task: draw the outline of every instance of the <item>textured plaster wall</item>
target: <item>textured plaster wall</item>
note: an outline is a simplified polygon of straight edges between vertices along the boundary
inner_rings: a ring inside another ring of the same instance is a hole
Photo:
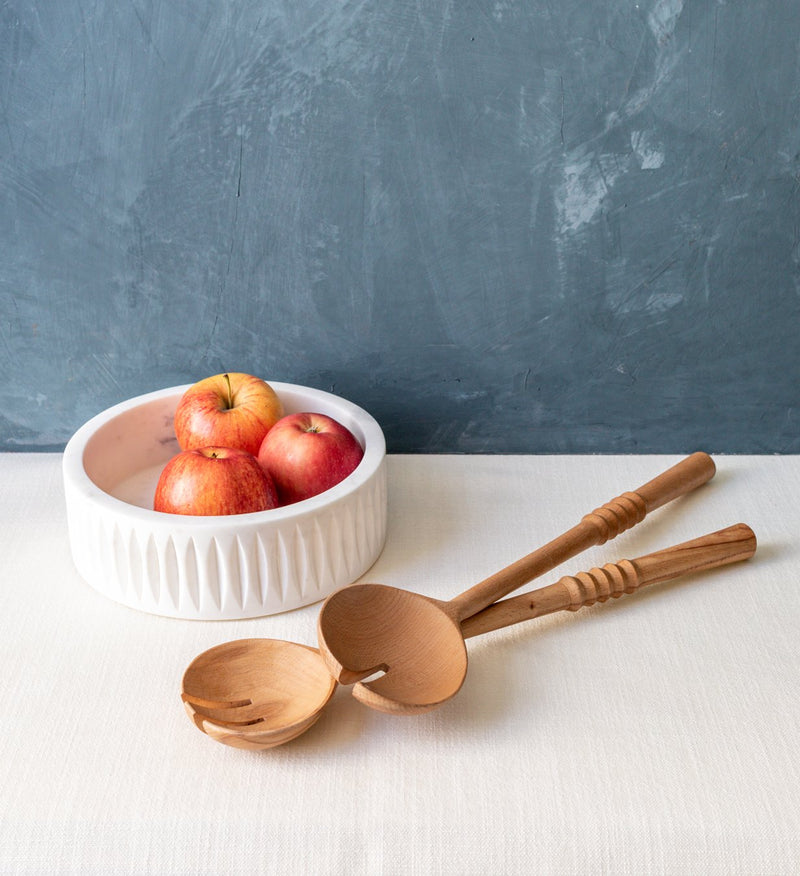
[[[383,425],[391,451],[402,452],[799,452],[800,21],[795,0],[761,3],[706,0],[523,0],[193,1],[141,0],[5,0],[0,12],[0,450],[57,449],[91,415],[130,396],[230,369],[330,389],[367,407]]]

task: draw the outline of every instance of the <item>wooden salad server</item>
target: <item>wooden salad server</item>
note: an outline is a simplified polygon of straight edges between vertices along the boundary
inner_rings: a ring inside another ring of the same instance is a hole
[[[714,461],[707,454],[699,452],[691,455],[636,490],[624,493],[584,516],[579,523],[550,542],[474,586],[448,603],[406,590],[371,583],[353,584],[338,590],[325,599],[318,618],[318,641],[320,650],[333,677],[340,683],[353,684],[379,671],[384,671],[383,690],[388,693],[391,676],[405,690],[402,674],[418,672],[418,655],[424,653],[432,674],[443,673],[449,677],[463,676],[466,671],[466,651],[462,639],[460,650],[449,648],[439,651],[437,645],[446,630],[460,635],[460,623],[529,581],[545,573],[590,547],[602,544],[642,521],[648,513],[707,482],[715,473]]]
[[[198,728],[219,742],[238,748],[261,751],[281,745],[301,735],[315,723],[337,686],[318,651],[305,645],[268,639],[246,639],[221,644],[199,655],[185,671],[181,695],[187,712]],[[462,622],[459,639],[472,637],[561,610],[574,610],[629,593],[643,586],[750,558],[756,550],[756,539],[751,529],[742,523],[694,540],[635,559],[622,561],[563,578],[549,586],[496,603]],[[380,681],[356,684],[352,693],[367,706],[395,714],[416,714],[433,708],[458,692],[451,679],[438,680],[423,673],[399,700],[395,691],[381,691]]]
[[[738,524],[706,536],[632,560],[624,560],[572,576],[563,577],[555,583],[532,592],[503,600],[462,621],[460,626],[438,625],[436,642],[427,643],[409,657],[406,651],[399,656],[406,661],[402,673],[387,673],[373,681],[356,683],[352,695],[369,707],[392,714],[415,714],[435,708],[454,696],[463,684],[466,674],[466,661],[461,661],[465,639],[507,626],[562,610],[576,611],[581,608],[634,592],[643,586],[746,559],[755,553],[757,541],[754,532],[746,524]]]

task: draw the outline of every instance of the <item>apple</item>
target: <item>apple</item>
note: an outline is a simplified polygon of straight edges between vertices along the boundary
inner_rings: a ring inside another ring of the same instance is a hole
[[[227,373],[212,376],[199,381],[187,389],[179,402],[174,418],[174,429],[181,451],[211,446],[237,448],[256,456],[267,432],[284,414],[282,402],[269,384],[257,377],[241,373]]]
[[[320,413],[303,412],[285,415],[267,433],[258,452],[258,461],[275,483],[282,504],[290,504],[316,495],[332,487],[350,474],[361,461],[364,451],[352,432],[333,418]]]
[[[154,500],[154,510],[168,513],[203,516],[240,514],[271,509],[278,506],[279,500],[275,485],[253,455],[239,449],[224,447],[207,447],[183,451],[172,457],[162,471],[157,483]]]

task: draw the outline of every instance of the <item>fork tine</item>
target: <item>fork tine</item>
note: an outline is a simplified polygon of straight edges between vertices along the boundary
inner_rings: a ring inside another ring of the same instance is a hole
[[[210,721],[216,725],[223,727],[236,728],[244,728],[264,723],[264,717],[260,717],[243,720],[233,720],[213,715],[204,711],[195,709],[194,711],[196,719],[201,721],[206,720]]]
[[[182,691],[181,698],[184,702],[200,708],[217,710],[234,709],[252,705],[252,700],[248,698],[239,700],[214,701],[199,697]]]
[[[228,725],[232,727],[237,726],[243,727],[264,721],[273,720],[279,715],[285,712],[285,707],[281,704],[270,703],[256,703],[249,701],[241,705],[215,707],[196,702],[191,698],[184,698],[184,705],[193,711],[195,715],[213,722]]]

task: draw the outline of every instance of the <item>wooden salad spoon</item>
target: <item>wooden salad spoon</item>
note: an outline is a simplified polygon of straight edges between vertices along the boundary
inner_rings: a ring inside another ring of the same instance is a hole
[[[467,666],[464,639],[561,610],[576,611],[583,607],[634,592],[642,586],[668,580],[691,572],[709,569],[752,557],[756,549],[756,536],[746,524],[738,524],[706,536],[632,560],[625,560],[571,576],[565,576],[555,583],[532,592],[500,601],[461,622],[460,626],[442,626],[437,629],[438,640],[432,645],[420,643],[419,658],[413,663],[405,662],[402,674],[388,672],[375,680],[355,684],[352,692],[354,697],[371,708],[392,714],[417,714],[435,708],[455,696],[465,680]]]
[[[592,546],[600,545],[643,520],[648,513],[708,481],[715,473],[714,461],[705,453],[694,453],[633,492],[626,492],[583,517],[579,523],[553,540],[447,602],[398,588],[372,583],[353,584],[338,590],[325,599],[318,618],[318,645],[330,672],[341,684],[352,684],[381,671],[385,673],[378,688],[384,695],[404,701],[413,687],[420,691],[419,678],[432,679],[429,694],[422,694],[421,706],[429,695],[437,702],[458,691],[467,670],[466,652],[459,623],[521,586]]]
[[[199,655],[185,671],[181,693],[187,713],[199,729],[218,741],[237,748],[260,750],[276,747],[299,736],[315,723],[337,686],[318,650],[304,645],[268,639],[245,639],[219,645]],[[625,560],[563,578],[553,584],[528,593],[498,602],[462,622],[459,639],[469,638],[561,610],[574,610],[636,591],[639,587],[750,558],[756,550],[756,538],[749,526],[740,524],[633,560]],[[443,684],[444,700],[430,695],[437,681],[427,676],[407,692],[405,700],[381,691],[379,681],[356,684],[352,691],[359,700],[373,708],[395,714],[413,714],[429,710],[454,695],[451,684]]]

